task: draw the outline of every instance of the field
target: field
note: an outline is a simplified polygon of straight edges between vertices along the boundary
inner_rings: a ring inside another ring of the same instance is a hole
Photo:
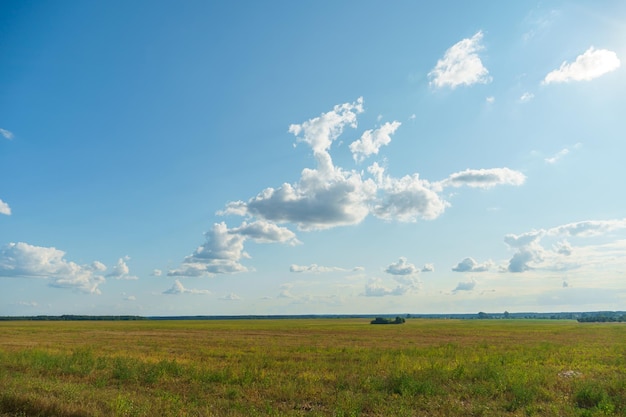
[[[580,323],[562,320],[529,321],[523,320],[408,320],[402,325],[371,325],[364,319],[298,319],[288,320],[73,322],[0,322],[0,416],[437,416],[626,416],[626,325],[614,323]]]

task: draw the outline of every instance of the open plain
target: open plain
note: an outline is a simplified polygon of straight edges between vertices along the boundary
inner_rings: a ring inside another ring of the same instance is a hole
[[[436,416],[595,416],[626,415],[626,326],[616,323],[579,323],[567,320],[429,320],[407,319],[403,325],[371,325],[364,319],[272,319],[264,320],[136,321],[72,321],[50,322],[22,321],[0,323],[0,416]]]

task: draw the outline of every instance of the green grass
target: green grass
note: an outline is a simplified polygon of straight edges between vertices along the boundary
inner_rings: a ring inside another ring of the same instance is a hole
[[[626,416],[626,325],[553,321],[497,320],[491,321],[409,320],[402,326],[371,326],[368,320],[320,319],[312,320],[158,321],[124,322],[8,322],[0,323],[0,416],[416,416]]]

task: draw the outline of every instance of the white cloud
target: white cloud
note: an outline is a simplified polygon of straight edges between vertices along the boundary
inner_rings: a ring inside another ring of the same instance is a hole
[[[246,237],[242,235],[230,232],[226,224],[222,222],[214,224],[212,229],[205,233],[206,240],[204,244],[198,247],[195,252],[184,259],[183,264],[180,269],[168,271],[168,276],[200,276],[210,274],[214,274],[244,272],[249,270],[239,262],[242,257],[249,257],[244,251],[244,242]]]
[[[161,276],[163,272],[161,271],[163,270],[158,269],[154,269],[152,273],[153,276]]]
[[[474,280],[469,280],[471,281],[463,282],[459,282],[455,288],[451,293],[455,294],[460,291],[473,291],[476,285],[476,281]]]
[[[290,272],[299,273],[318,273],[339,272],[343,272],[348,271],[347,269],[338,267],[331,267],[321,266],[316,264],[312,264],[307,266],[304,266],[293,264],[289,268]]]
[[[174,295],[188,294],[203,295],[208,295],[212,293],[207,290],[190,289],[186,289],[179,280],[175,280],[173,286],[169,289],[163,292],[163,294]]]
[[[546,231],[550,235],[557,235],[574,236],[589,237],[602,235],[612,231],[626,228],[626,218],[622,219],[610,220],[596,220],[575,222],[555,227]]]
[[[5,129],[0,128],[0,135],[9,140],[12,140],[14,137],[13,133]]]
[[[299,243],[294,233],[287,229],[266,221],[256,221],[251,223],[244,222],[238,227],[231,229],[223,222],[214,224],[212,229],[205,233],[206,240],[204,244],[198,247],[194,253],[186,257],[181,268],[169,271],[167,276],[197,276],[243,272],[249,269],[240,263],[241,259],[250,257],[244,250],[244,243],[248,238],[259,243],[271,243],[276,242],[294,244]]]
[[[390,288],[386,286],[380,280],[374,279],[376,280],[372,280],[366,285],[364,295],[368,297],[398,296],[405,295],[409,290],[409,288],[405,286],[399,285],[394,288]]]
[[[122,293],[124,301],[136,301],[136,297],[133,295],[127,295],[124,293]]]
[[[566,147],[562,149],[555,154],[551,157],[545,158],[544,161],[549,164],[554,164],[570,153],[570,149]],[[576,143],[573,147],[574,150],[578,150],[582,147],[582,143]]]
[[[545,230],[536,230],[518,235],[508,234],[504,239],[506,244],[515,251],[507,267],[507,271],[518,273],[535,269],[558,270],[577,268],[584,264],[589,264],[591,259],[598,254],[589,254],[585,257],[581,248],[575,248],[567,241],[563,240],[552,245],[551,249],[544,248],[541,244],[541,240],[545,238],[557,238],[562,237],[585,238],[605,236],[612,232],[626,229],[626,219],[617,219],[613,220],[596,220],[576,222],[558,226]],[[581,252],[581,256],[566,262],[563,260],[572,257],[575,252]],[[587,252],[593,249],[587,248]]]
[[[422,272],[434,272],[435,268],[434,269],[434,264],[425,264],[422,269]]]
[[[412,264],[408,262],[406,258],[400,257],[398,261],[389,265],[384,271],[391,275],[392,280],[388,280],[387,285],[383,279],[377,278],[371,279],[368,283],[365,288],[364,296],[370,297],[399,296],[416,291],[420,289],[421,283],[418,277],[420,270]],[[390,284],[395,281],[395,285],[393,288]]]
[[[442,187],[446,187],[450,186],[455,187],[466,186],[474,188],[490,188],[499,185],[507,185],[520,186],[525,182],[526,176],[518,171],[512,170],[508,168],[493,168],[491,169],[468,169],[464,171],[452,174],[445,180],[439,183]]]
[[[126,256],[123,258],[119,258],[116,265],[113,267],[111,272],[105,276],[117,279],[132,280],[137,280],[138,277],[130,275],[129,267],[127,266],[126,261],[130,260],[130,257]]]
[[[569,153],[569,151],[566,147],[558,152],[553,156],[548,158],[545,158],[545,162],[549,164],[553,164]]]
[[[97,261],[90,265],[81,266],[64,258],[66,253],[53,247],[43,247],[31,245],[21,242],[16,243],[9,243],[0,250],[0,277],[42,278],[51,280],[49,285],[54,287],[75,289],[88,293],[100,294],[99,285],[105,281],[104,277],[98,274],[105,269],[104,265]]]
[[[8,204],[4,202],[0,199],[0,214],[7,215],[11,215],[11,210]]]
[[[385,175],[383,169],[376,164],[367,169],[378,176],[378,187],[381,192],[379,197],[374,202],[372,209],[374,215],[382,219],[409,222],[415,221],[419,218],[430,220],[439,217],[450,204],[442,199],[430,182],[420,179],[418,174],[408,175],[398,179]]]
[[[394,275],[414,275],[419,273],[419,269],[415,265],[408,263],[406,258],[400,257],[398,261],[389,265],[384,271],[388,273]]]
[[[495,101],[495,97],[493,96],[490,96],[486,97],[486,102],[490,104],[493,104]]]
[[[519,100],[521,101],[519,102],[525,103],[530,101],[534,98],[534,94],[529,92],[524,92],[526,93],[523,93]]]
[[[489,261],[480,264],[470,257],[468,257],[459,262],[454,268],[453,266],[452,271],[459,272],[486,272],[494,266],[493,262]]]
[[[19,301],[15,304],[22,306],[29,307],[38,307],[38,303],[35,301]]]
[[[364,159],[373,154],[378,154],[380,147],[387,145],[391,142],[391,136],[399,127],[402,123],[395,121],[391,123],[387,122],[378,129],[365,131],[362,135],[361,138],[351,143],[349,147],[355,161],[362,162]]]
[[[230,214],[254,216],[264,220],[280,223],[288,222],[297,225],[300,230],[320,230],[342,225],[351,225],[360,223],[369,213],[367,202],[372,199],[376,191],[376,185],[370,180],[363,180],[360,174],[354,171],[347,171],[333,165],[332,159],[328,151],[333,141],[342,133],[345,126],[356,127],[356,115],[363,111],[363,101],[361,97],[355,102],[336,106],[329,112],[298,125],[291,125],[289,131],[297,136],[297,141],[309,144],[313,150],[317,165],[316,169],[305,168],[302,172],[300,181],[295,184],[284,183],[280,188],[268,188],[246,202],[240,201],[228,203],[225,210],[217,214]]]
[[[448,86],[453,89],[459,85],[470,85],[478,83],[487,83],[491,81],[488,71],[484,66],[477,53],[484,48],[481,42],[483,35],[482,31],[479,31],[471,38],[464,39],[454,45],[446,51],[443,58],[438,61],[434,69],[428,74],[431,79],[431,83],[437,87],[443,87]]]
[[[260,243],[275,242],[294,244],[300,243],[293,232],[279,224],[289,223],[304,231],[321,230],[342,226],[357,225],[370,215],[386,220],[413,222],[419,219],[431,220],[440,216],[450,204],[439,195],[445,186],[489,188],[501,184],[521,185],[525,179],[523,174],[507,168],[469,170],[454,174],[444,181],[432,182],[420,178],[418,173],[397,178],[387,175],[384,168],[375,162],[364,171],[347,170],[334,165],[329,151],[331,146],[339,137],[345,128],[357,126],[357,115],[363,111],[363,99],[335,106],[333,110],[299,124],[292,124],[288,130],[296,136],[297,142],[308,144],[313,151],[317,167],[303,169],[299,181],[285,184],[277,188],[268,187],[250,199],[229,202],[218,214],[243,216],[255,220],[230,230],[223,221],[206,234],[206,242],[184,260],[180,268],[168,272],[169,276],[198,276],[223,273],[245,272],[249,270],[239,262],[248,255],[243,251],[244,243],[248,238]],[[386,124],[378,130],[369,130],[351,145],[351,149],[357,159],[377,153],[380,147],[389,143],[391,134],[401,125],[398,121]]]
[[[273,223],[265,221],[256,221],[252,223],[243,222],[241,226],[231,229],[229,233],[233,234],[237,234],[253,240],[260,243],[271,243],[275,242],[284,243],[288,243],[293,245],[301,243],[297,239],[295,233],[286,228],[278,226]]]
[[[241,300],[241,296],[240,298],[237,294],[231,292],[231,293],[228,294],[222,297],[220,297],[221,300],[232,301],[237,301]]]
[[[599,77],[607,73],[614,71],[620,67],[621,63],[615,52],[604,49],[596,49],[592,46],[581,55],[578,56],[575,61],[571,63],[563,62],[559,68],[548,73],[541,84],[560,83],[565,83],[573,81],[588,81]]]

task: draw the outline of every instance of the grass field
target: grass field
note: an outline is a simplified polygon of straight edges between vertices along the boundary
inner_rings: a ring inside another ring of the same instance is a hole
[[[572,321],[479,320],[409,320],[403,325],[371,325],[364,319],[77,322],[0,322],[0,416],[418,416],[626,416],[626,324],[579,323]]]

